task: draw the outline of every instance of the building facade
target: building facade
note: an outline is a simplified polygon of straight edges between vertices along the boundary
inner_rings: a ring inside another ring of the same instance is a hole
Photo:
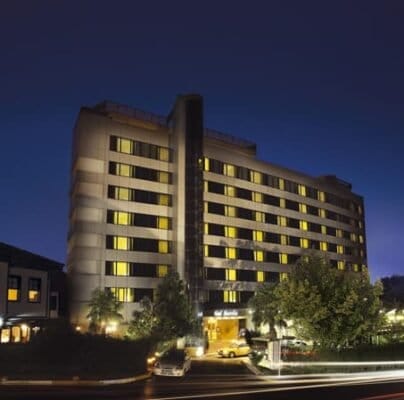
[[[313,177],[257,159],[255,143],[203,128],[203,101],[199,95],[179,96],[167,118],[108,102],[81,109],[74,130],[71,182],[71,201],[67,267],[72,285],[71,322],[87,327],[88,302],[94,289],[98,287],[111,290],[122,303],[125,321],[129,321],[143,296],[153,297],[154,290],[170,268],[174,268],[186,283],[196,310],[203,316],[204,326],[211,340],[236,337],[240,329],[249,327],[247,303],[259,284],[266,282],[275,282],[285,277],[293,263],[309,248],[325,252],[334,267],[341,270],[360,271],[367,269],[363,198],[352,192],[351,185],[333,176]]]

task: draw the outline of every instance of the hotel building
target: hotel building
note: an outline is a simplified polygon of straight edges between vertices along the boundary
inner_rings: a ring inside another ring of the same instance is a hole
[[[334,268],[342,270],[359,271],[366,269],[366,249],[363,198],[352,192],[350,184],[332,176],[314,177],[257,159],[255,143],[203,128],[203,101],[200,95],[178,96],[171,112],[164,117],[109,102],[81,108],[74,130],[70,196],[71,200],[67,266],[72,288],[70,310],[72,323],[87,328],[88,304],[92,290],[98,287],[111,290],[124,305],[122,312],[127,322],[144,296],[152,298],[157,285],[171,267],[175,269],[187,284],[192,301],[203,319],[211,340],[236,337],[241,328],[252,328],[246,304],[262,282],[275,282],[285,277],[293,263],[309,248],[325,252]]]

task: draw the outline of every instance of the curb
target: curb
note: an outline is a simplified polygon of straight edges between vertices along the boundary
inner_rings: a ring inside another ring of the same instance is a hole
[[[144,373],[146,374],[139,375],[132,377],[115,379],[93,380],[80,380],[79,378],[67,380],[28,380],[24,379],[20,380],[10,380],[3,376],[0,380],[0,385],[9,386],[101,386],[118,385],[132,383],[148,379],[151,375],[151,373]]]
[[[242,360],[242,363],[255,375],[263,375],[261,371],[253,365],[250,361]]]

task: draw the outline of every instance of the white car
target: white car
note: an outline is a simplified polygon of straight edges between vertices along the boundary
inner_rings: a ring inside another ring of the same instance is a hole
[[[170,349],[161,355],[155,363],[153,369],[153,374],[161,376],[169,376],[180,377],[184,376],[186,372],[190,370],[191,366],[191,359],[185,351],[181,349]]]

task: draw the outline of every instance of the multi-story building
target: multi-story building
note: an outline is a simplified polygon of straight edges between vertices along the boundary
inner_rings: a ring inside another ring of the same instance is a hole
[[[81,109],[74,131],[68,259],[68,269],[72,282],[71,321],[86,326],[86,315],[92,290],[99,287],[111,290],[124,305],[123,312],[125,320],[130,320],[138,302],[145,296],[153,297],[154,290],[170,268],[176,269],[189,287],[191,298],[204,321],[204,327],[211,339],[232,337],[249,324],[247,303],[260,283],[281,280],[299,256],[308,249],[317,249],[327,254],[333,266],[341,270],[361,271],[366,268],[366,255],[363,198],[353,193],[349,184],[333,176],[314,177],[257,159],[255,143],[203,128],[203,99],[197,95],[179,96],[167,118],[108,102]]]

